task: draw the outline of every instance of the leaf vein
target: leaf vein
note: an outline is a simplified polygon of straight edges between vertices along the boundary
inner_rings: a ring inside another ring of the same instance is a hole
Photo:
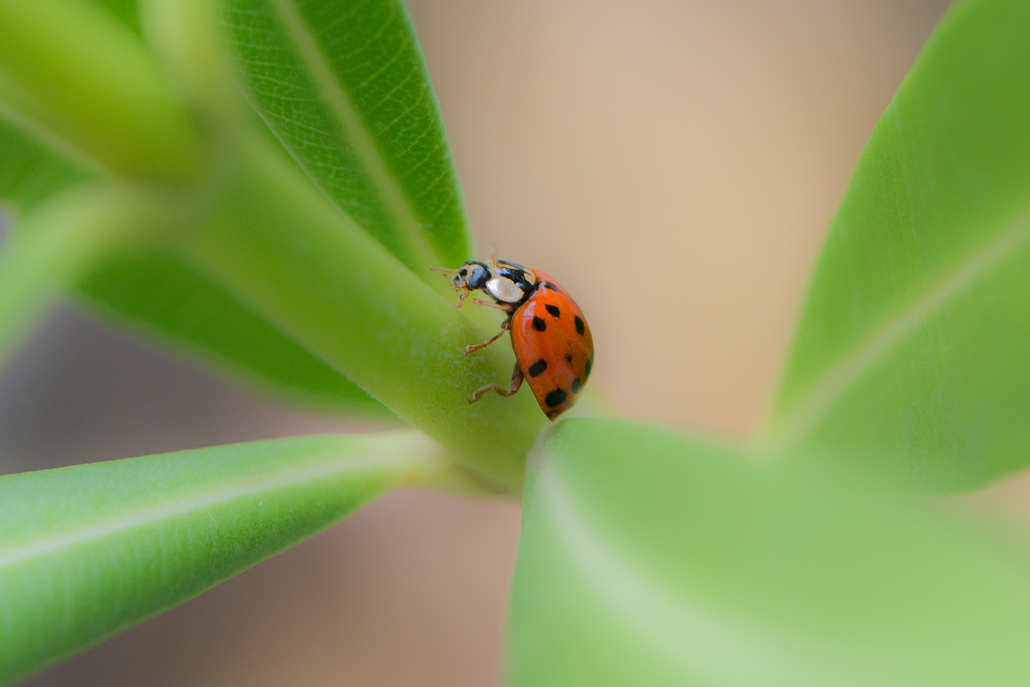
[[[883,356],[906,338],[926,317],[939,309],[1001,263],[1015,250],[1030,239],[1030,218],[1023,217],[1002,233],[945,274],[914,300],[911,305],[875,329],[857,346],[845,354],[812,384],[809,391],[803,394],[783,420],[776,423],[766,437],[765,452],[774,454],[794,445],[816,426],[819,421]]]

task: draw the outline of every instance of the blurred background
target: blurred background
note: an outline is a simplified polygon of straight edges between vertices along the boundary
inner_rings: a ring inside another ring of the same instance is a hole
[[[758,422],[771,394],[821,239],[871,129],[948,4],[945,0],[763,0],[598,2],[585,0],[411,0],[410,4],[442,108],[480,250],[541,268],[571,290],[589,318],[599,355],[592,381],[624,416],[741,438]],[[27,685],[371,685],[478,686],[500,684],[507,597],[518,542],[520,509],[511,501],[466,499],[413,490],[391,494],[328,531],[181,606],[23,683]],[[42,328],[0,378],[0,474],[262,438],[352,428],[338,420],[287,409],[67,305]]]

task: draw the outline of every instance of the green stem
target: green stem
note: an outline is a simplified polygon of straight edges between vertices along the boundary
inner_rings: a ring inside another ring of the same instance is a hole
[[[491,394],[472,406],[467,402],[476,388],[492,382],[507,382],[513,359],[501,344],[466,358],[463,347],[484,340],[487,336],[348,218],[330,205],[294,166],[256,137],[243,145],[241,161],[223,203],[206,229],[185,238],[188,254],[201,269],[401,416],[449,449],[459,462],[484,481],[507,492],[521,489],[525,458],[544,419],[530,393],[503,399]]]
[[[75,0],[0,1],[0,73],[9,83],[4,96],[15,101],[8,103],[118,173],[181,183],[192,178],[202,169],[204,156],[197,130],[176,100],[175,94],[144,46],[106,14],[90,4]]]

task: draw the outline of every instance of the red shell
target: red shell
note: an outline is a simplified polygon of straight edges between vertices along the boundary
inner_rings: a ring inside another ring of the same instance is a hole
[[[581,310],[569,294],[551,278],[536,269],[531,269],[539,284],[528,300],[513,313],[511,321],[511,336],[515,355],[542,410],[552,420],[572,406],[588,379],[592,368],[594,353],[591,333]]]

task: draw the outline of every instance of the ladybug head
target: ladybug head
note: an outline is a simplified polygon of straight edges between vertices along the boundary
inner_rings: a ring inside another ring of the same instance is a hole
[[[452,282],[456,290],[478,290],[483,288],[491,276],[490,270],[486,264],[478,261],[470,261],[465,263],[452,273]]]

